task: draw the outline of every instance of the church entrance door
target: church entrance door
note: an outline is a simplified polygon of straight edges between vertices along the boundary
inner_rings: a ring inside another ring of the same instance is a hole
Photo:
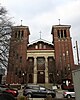
[[[37,83],[45,83],[45,72],[43,71],[38,71],[37,76]]]
[[[37,60],[37,83],[45,83],[45,58],[43,57],[38,57]]]

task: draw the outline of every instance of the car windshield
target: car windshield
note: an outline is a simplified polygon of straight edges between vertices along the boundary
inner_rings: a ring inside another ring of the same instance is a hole
[[[40,90],[46,90],[46,88],[44,87],[40,87]]]
[[[74,89],[70,89],[67,91],[71,92],[75,92]]]

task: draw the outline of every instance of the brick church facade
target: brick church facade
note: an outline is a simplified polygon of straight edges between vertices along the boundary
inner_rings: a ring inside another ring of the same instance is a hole
[[[71,78],[71,72],[74,68],[74,62],[73,57],[72,44],[70,34],[70,25],[53,25],[52,27],[51,34],[53,38],[51,39],[53,39],[52,43],[47,42],[45,38],[45,40],[41,39],[39,39],[32,43],[29,43],[29,37],[30,33],[29,28],[28,26],[24,26],[20,25],[22,26],[14,26],[12,30],[12,34],[10,42],[10,46],[9,55],[8,65],[7,74],[6,83],[18,83],[22,84],[27,83],[33,83],[37,84],[39,83],[43,84],[50,83],[61,83],[61,80],[64,78]]]

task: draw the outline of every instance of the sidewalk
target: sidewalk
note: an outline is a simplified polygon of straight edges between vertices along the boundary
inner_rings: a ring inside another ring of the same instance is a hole
[[[63,93],[65,91],[61,89],[57,89],[56,92],[61,93]]]

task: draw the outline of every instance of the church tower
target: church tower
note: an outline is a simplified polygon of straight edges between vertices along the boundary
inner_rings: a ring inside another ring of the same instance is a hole
[[[27,45],[29,42],[29,34],[30,34],[28,26],[24,26],[20,25],[22,26],[16,26],[12,27],[12,33],[10,43],[9,58],[8,62],[8,66],[7,73],[8,71],[7,76],[7,83],[24,83],[24,75],[26,75],[27,63],[26,65],[27,61]],[[25,77],[26,79],[26,76]]]
[[[70,34],[70,27],[72,26],[68,25],[62,25],[58,24],[60,25],[53,25],[52,28],[52,32],[51,33],[53,37],[53,42],[55,51],[55,55],[56,69],[56,75],[58,84],[60,82],[62,82],[60,81],[64,78],[71,78],[71,72],[74,66],[73,54],[72,47],[71,39]]]

